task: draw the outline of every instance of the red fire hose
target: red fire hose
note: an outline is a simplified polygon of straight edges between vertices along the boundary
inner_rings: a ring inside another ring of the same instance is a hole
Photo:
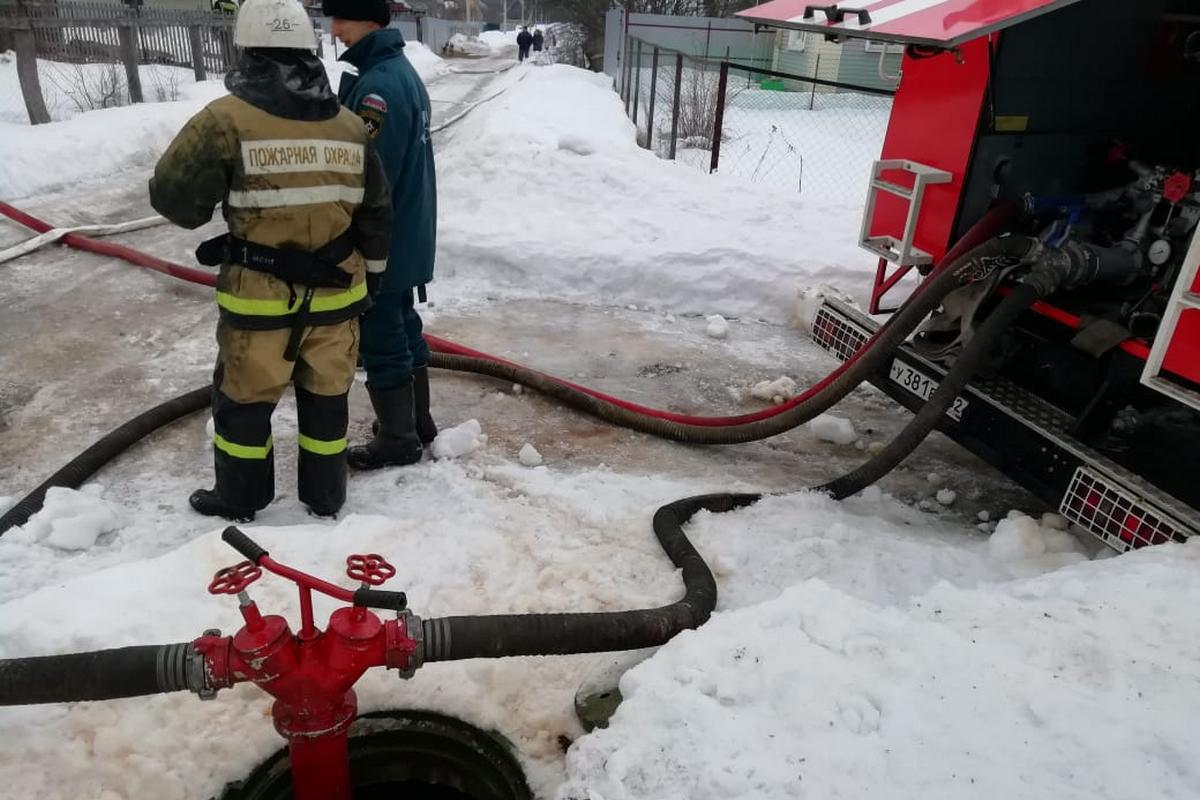
[[[102,241],[79,234],[68,234],[61,240],[66,245],[93,253],[119,258],[129,262],[164,274],[191,282],[211,286],[215,286],[215,276],[207,272],[166,261],[123,245]],[[40,233],[45,233],[53,229],[52,226],[4,202],[0,202],[0,212],[11,219]]]
[[[482,362],[508,367],[518,379],[522,371],[539,377],[537,388],[555,384],[623,411],[684,426],[721,427],[741,426],[773,418],[799,406],[829,387],[855,365],[857,361],[873,348],[883,333],[882,328],[860,349],[828,375],[798,395],[780,404],[748,414],[725,416],[702,416],[682,414],[641,405],[544,373],[534,371],[513,362],[428,334],[424,337],[435,354],[464,358],[470,361],[451,359],[434,366],[471,371]],[[62,240],[64,244],[91,252],[123,259],[133,264],[201,285],[215,286],[215,276],[211,273],[166,261],[126,246],[98,240],[72,233]],[[940,263],[947,264],[999,232],[1017,212],[1017,204],[1006,204],[993,209],[965,234],[944,257]],[[0,201],[0,213],[41,233],[51,230],[52,226]],[[917,292],[924,290],[931,281],[927,280]],[[510,377],[507,370],[502,377]]]

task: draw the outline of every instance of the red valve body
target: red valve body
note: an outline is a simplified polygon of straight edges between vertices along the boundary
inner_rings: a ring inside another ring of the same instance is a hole
[[[368,668],[379,665],[409,671],[418,643],[407,631],[407,617],[384,621],[366,608],[342,607],[332,614],[326,630],[307,640],[295,636],[281,615],[261,616],[253,602],[241,608],[246,625],[232,637],[204,636],[194,641],[195,650],[203,655],[209,686],[215,690],[248,680],[276,698],[271,711],[276,729],[289,743],[296,800],[351,800],[347,732],[356,715],[357,705],[352,687]]]

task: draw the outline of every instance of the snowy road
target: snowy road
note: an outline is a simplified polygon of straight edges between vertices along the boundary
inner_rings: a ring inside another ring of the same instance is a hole
[[[978,529],[977,512],[1041,511],[1030,497],[937,435],[877,489],[841,504],[804,493],[785,494],[733,515],[699,515],[691,533],[718,576],[720,613],[700,631],[684,634],[628,676],[625,703],[608,732],[584,737],[571,711],[575,688],[608,657],[532,658],[430,665],[409,682],[374,673],[358,685],[362,708],[432,708],[499,731],[514,743],[539,798],[576,799],[920,797],[1059,798],[1197,797],[1200,777],[1182,749],[1197,713],[1194,616],[1170,613],[1198,601],[1194,547],[1164,547],[1117,560],[1087,563],[1073,537],[1030,519],[1006,520],[992,539]],[[736,185],[659,162],[633,145],[632,130],[606,87],[573,69],[522,67],[496,75],[444,74],[429,86],[443,119],[506,85],[512,90],[476,110],[437,142],[442,212],[438,272],[426,318],[431,332],[644,403],[686,412],[742,412],[762,407],[747,388],[786,375],[807,386],[833,365],[787,321],[799,284],[854,277],[863,259],[841,242],[843,209],[730,191]],[[400,567],[394,582],[420,615],[632,608],[674,600],[680,585],[648,529],[654,507],[683,495],[726,489],[791,491],[850,468],[906,421],[881,394],[864,387],[834,410],[857,428],[849,444],[830,444],[805,427],[773,440],[727,448],[686,447],[611,428],[491,380],[435,374],[434,409],[443,428],[474,418],[488,439],[463,457],[352,477],[346,513],[336,523],[308,518],[294,499],[294,403],[288,396],[275,415],[278,500],[249,528],[276,556],[335,579],[347,551],[382,551]],[[0,658],[191,638],[208,626],[237,627],[233,607],[201,591],[214,569],[235,560],[212,524],[187,510],[186,494],[210,480],[210,446],[199,415],[153,437],[101,472],[89,492],[57,495],[31,524],[0,537]],[[145,407],[208,381],[215,313],[208,290],[88,254],[53,248],[0,267],[0,495],[19,495],[90,442]],[[204,705],[185,695],[0,712],[0,779],[11,797],[208,798],[279,747],[262,694],[244,686]],[[123,162],[103,176],[22,202],[56,224],[144,217],[147,162]],[[119,241],[185,263],[196,243],[219,227],[190,232],[164,227],[122,235]],[[295,617],[294,599],[282,583],[262,581],[253,592],[258,603]],[[352,439],[365,437],[370,414],[359,386],[352,393]],[[702,311],[731,317],[726,339],[710,338]],[[517,453],[531,443],[546,465],[521,466]],[[944,487],[959,495],[949,508],[932,499]],[[0,224],[0,245],[21,237]],[[578,740],[564,758],[559,739]]]

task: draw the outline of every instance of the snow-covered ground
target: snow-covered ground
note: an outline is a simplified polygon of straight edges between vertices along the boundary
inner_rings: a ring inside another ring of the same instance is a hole
[[[607,730],[583,735],[571,701],[578,685],[613,660],[605,655],[431,664],[410,681],[369,674],[357,687],[364,711],[392,707],[436,709],[493,729],[512,741],[539,797],[559,800],[667,800],[671,798],[1194,798],[1200,796],[1200,771],[1187,748],[1200,709],[1199,623],[1187,611],[1200,592],[1194,579],[1200,548],[1172,544],[1111,560],[1061,530],[1060,520],[1004,513],[1020,501],[1003,480],[934,436],[885,486],[841,503],[799,491],[726,515],[701,514],[689,530],[719,584],[718,612],[701,630],[685,633],[628,673],[620,685],[626,700]],[[433,331],[634,399],[687,412],[749,410],[810,384],[830,362],[785,326],[803,286],[832,281],[860,295],[872,260],[856,251],[856,217],[838,206],[705,175],[637,148],[632,127],[606,80],[568,67],[523,68],[454,85],[452,105],[502,89],[436,139],[440,180],[439,278],[426,316]],[[864,388],[830,417],[767,443],[708,450],[649,440],[551,407],[547,401],[492,382],[438,374],[433,388],[439,422],[459,426],[441,442],[442,459],[352,478],[346,513],[337,522],[309,521],[294,501],[294,410],[285,402],[276,416],[279,499],[247,530],[281,560],[337,580],[349,551],[387,554],[420,615],[587,610],[657,605],[677,598],[680,582],[659,550],[648,524],[657,505],[688,494],[718,490],[786,490],[844,470],[904,421],[879,394]],[[237,628],[235,605],[202,592],[213,571],[239,559],[218,537],[220,527],[187,511],[185,493],[210,479],[203,420],[193,419],[151,438],[78,492],[56,492],[36,519],[0,538],[0,658],[189,639],[208,627]],[[97,434],[150,403],[203,381],[211,363],[213,312],[206,291],[83,253],[49,250],[4,265],[0,284],[0,496],[16,496]],[[215,703],[184,695],[0,711],[0,780],[8,797],[209,798],[278,748],[265,699],[253,686],[223,693]],[[22,202],[59,224],[145,215],[144,180],[154,150],[141,159],[104,154],[104,180]],[[91,168],[55,130],[82,123],[103,139],[120,140],[175,112],[174,104],[145,105],[128,117],[103,111],[39,128],[40,138],[4,141],[24,166],[7,174],[18,185],[39,185],[34,170],[61,146],[81,172]],[[215,226],[192,232],[156,227],[121,239],[171,258],[183,259]],[[250,590],[264,608],[297,617],[290,587],[266,578]],[[364,436],[368,418],[362,394],[353,392],[353,437]],[[154,124],[166,137],[191,111]],[[436,101],[453,79],[449,74],[430,83]],[[559,737],[575,741],[564,760]]]

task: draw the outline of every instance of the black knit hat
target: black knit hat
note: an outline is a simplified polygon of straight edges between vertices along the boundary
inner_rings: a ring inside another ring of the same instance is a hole
[[[322,14],[327,17],[334,17],[343,19],[375,22],[383,27],[387,27],[391,21],[391,16],[387,0],[322,0]]]

